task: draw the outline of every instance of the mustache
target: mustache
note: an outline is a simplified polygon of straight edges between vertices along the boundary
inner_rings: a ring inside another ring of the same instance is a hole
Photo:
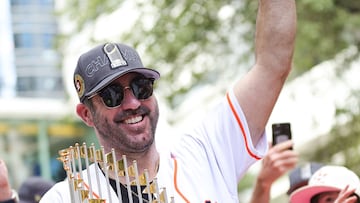
[[[114,119],[114,122],[121,122],[121,121],[126,119],[131,116],[138,115],[149,115],[150,113],[150,109],[144,106],[138,106],[140,107],[134,110],[132,109],[122,111],[115,115]]]

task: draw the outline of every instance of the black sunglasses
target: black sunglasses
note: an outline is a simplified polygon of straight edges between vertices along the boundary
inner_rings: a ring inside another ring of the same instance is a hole
[[[124,98],[124,93],[126,89],[131,89],[132,92],[135,97],[139,100],[144,100],[149,98],[153,93],[153,87],[154,79],[150,78],[146,78],[138,77],[133,79],[127,87],[124,87],[118,84],[111,84],[103,89],[97,93],[102,99],[104,104],[108,107],[112,108],[120,106]]]

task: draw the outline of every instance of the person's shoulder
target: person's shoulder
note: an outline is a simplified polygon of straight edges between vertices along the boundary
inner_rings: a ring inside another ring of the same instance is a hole
[[[69,196],[69,184],[67,179],[64,180],[56,183],[43,195],[43,196],[40,201],[40,203],[46,203],[50,202],[54,203],[59,202],[66,202],[61,200],[64,199],[62,198]]]

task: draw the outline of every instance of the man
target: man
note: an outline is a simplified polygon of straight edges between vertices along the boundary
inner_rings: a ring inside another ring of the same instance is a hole
[[[156,97],[152,92],[153,84],[160,76],[157,71],[144,67],[136,51],[127,45],[109,43],[97,46],[80,57],[74,74],[74,81],[81,103],[77,105],[76,112],[87,125],[94,128],[100,144],[106,153],[111,153],[113,148],[117,157],[121,157],[125,154],[129,164],[136,160],[138,171],[148,171],[148,180],[157,181],[159,188],[166,188],[167,196],[172,197],[173,202],[239,202],[237,191],[238,182],[251,164],[262,158],[267,149],[267,142],[264,130],[270,115],[291,68],[296,29],[296,12],[294,0],[260,0],[257,21],[256,36],[256,62],[250,71],[230,89],[223,101],[201,122],[177,141],[168,153],[159,154],[154,143],[154,138],[159,112]],[[42,202],[70,202],[70,191],[65,188],[69,185],[66,181],[58,184],[43,197]],[[128,182],[124,176],[118,177],[112,173],[106,173],[106,166],[102,171],[94,163],[90,169],[92,174],[100,170],[102,187],[120,182],[121,188],[128,187]],[[119,200],[116,194],[120,192],[117,187],[112,186],[110,194],[102,194],[104,200],[130,202],[126,199],[140,199],[132,189],[130,195]],[[95,189],[89,194],[100,192]],[[110,181],[104,179],[108,174]],[[85,177],[84,182],[90,181]],[[155,195],[155,199],[162,199]]]

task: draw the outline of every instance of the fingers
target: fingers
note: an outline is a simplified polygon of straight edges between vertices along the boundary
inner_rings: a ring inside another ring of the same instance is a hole
[[[6,165],[4,161],[0,159],[0,201],[3,201],[9,199],[11,196],[11,189],[10,184],[8,178],[8,171]]]
[[[268,161],[274,162],[279,161],[285,161],[285,164],[293,165],[295,161],[295,165],[296,164],[298,155],[295,151],[290,149],[294,144],[292,140],[289,140],[282,142],[270,148],[267,155],[266,155],[264,159],[266,161],[268,158]]]
[[[265,160],[269,163],[274,167],[280,167],[278,168],[284,167],[284,171],[295,166],[298,160],[298,154],[294,150],[290,150],[290,147],[294,146],[293,145],[293,141],[289,140],[278,144],[274,146],[269,150],[267,155],[265,156]]]
[[[269,151],[282,151],[287,150],[293,147],[294,143],[293,140],[287,140],[283,142],[281,142],[271,147]]]
[[[293,145],[293,141],[292,140],[288,140],[280,143],[270,148],[267,154],[264,158],[265,161],[276,162],[274,161],[280,160],[291,159],[296,158],[297,160],[298,154],[294,150],[290,150],[290,149]],[[289,160],[292,162],[294,161]]]
[[[348,184],[346,187],[341,190],[340,190],[339,194],[334,203],[356,203],[357,199],[357,197],[353,195],[355,193],[355,189],[350,189]]]
[[[4,161],[0,159],[0,188],[7,187],[9,183],[8,182],[8,171],[6,165]]]
[[[276,169],[277,170],[282,173],[284,173],[289,170],[295,167],[298,161],[298,154],[294,152],[289,150],[276,154],[272,155],[274,156],[269,157],[269,163],[271,163],[272,168]]]
[[[288,149],[293,145],[293,141],[289,140],[278,144],[270,148],[270,149],[264,158],[263,157],[261,172],[260,170],[260,175],[263,180],[263,181],[272,182],[274,181],[287,172],[295,167],[298,161],[298,155],[295,151]]]

